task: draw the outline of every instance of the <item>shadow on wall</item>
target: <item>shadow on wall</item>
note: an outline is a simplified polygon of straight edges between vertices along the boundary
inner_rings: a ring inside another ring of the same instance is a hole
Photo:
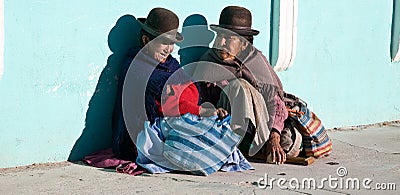
[[[110,30],[108,37],[108,46],[113,53],[108,57],[107,64],[102,71],[100,76],[94,93],[89,102],[89,106],[86,113],[85,126],[81,135],[75,143],[68,158],[68,161],[75,161],[80,160],[85,156],[89,154],[102,149],[109,148],[112,146],[112,117],[116,96],[120,70],[130,48],[137,47],[139,46],[139,36],[141,27],[134,16],[130,15],[124,15],[118,19],[115,26]]]
[[[182,34],[184,36],[184,40],[180,43],[176,43],[180,48],[178,52],[180,59],[180,63],[183,67],[188,64],[199,61],[200,57],[209,49],[209,45],[215,37],[214,33],[208,29],[207,20],[203,15],[198,14],[194,14],[189,16],[185,19],[183,23]],[[188,68],[184,69],[187,71],[189,75],[193,75],[192,74],[194,70],[190,70]]]

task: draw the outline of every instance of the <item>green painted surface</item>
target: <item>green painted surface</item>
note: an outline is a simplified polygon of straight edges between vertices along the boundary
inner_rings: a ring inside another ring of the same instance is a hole
[[[278,50],[279,46],[279,33],[280,27],[279,29],[280,19],[280,0],[271,0],[271,13],[270,24],[271,28],[270,33],[270,46],[271,50],[269,52],[271,66],[275,66],[278,59],[279,54]]]
[[[89,153],[110,146],[111,117],[121,56],[128,43],[135,42],[127,35],[135,30],[125,26],[132,23],[132,16],[123,16],[129,13],[135,17],[145,17],[151,8],[161,6],[175,11],[181,20],[181,25],[186,16],[196,13],[204,15],[210,24],[217,24],[220,12],[228,3],[208,0],[188,3],[184,0],[150,1],[93,1],[51,1],[41,0],[34,1],[4,0],[4,74],[0,81],[0,130],[1,136],[0,167],[8,167],[43,162],[63,161],[69,159],[79,159]],[[364,124],[400,119],[400,65],[390,62],[391,27],[393,6],[392,1],[372,0],[337,1],[319,0],[299,1],[297,54],[293,66],[286,71],[279,73],[286,90],[295,94],[306,100],[328,128],[332,127]],[[241,5],[251,9],[254,18],[253,26],[262,32],[255,39],[255,46],[265,54],[269,54],[271,1],[237,1],[229,1],[230,5]],[[173,54],[177,56],[177,49]]]

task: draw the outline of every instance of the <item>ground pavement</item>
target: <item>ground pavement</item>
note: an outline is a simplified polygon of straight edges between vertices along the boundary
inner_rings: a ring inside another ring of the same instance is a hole
[[[334,150],[331,156],[316,160],[311,166],[289,165],[291,164],[277,165],[251,162],[256,169],[252,171],[230,173],[218,172],[207,177],[178,174],[145,174],[138,176],[117,173],[113,170],[93,168],[79,163],[64,162],[39,164],[13,168],[0,169],[0,194],[134,194],[138,193],[147,194],[278,194],[400,194],[400,123],[380,125],[342,130],[330,130],[328,134],[332,138]]]

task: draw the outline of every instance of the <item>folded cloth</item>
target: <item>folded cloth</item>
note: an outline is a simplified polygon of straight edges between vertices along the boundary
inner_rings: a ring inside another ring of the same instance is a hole
[[[98,151],[84,157],[83,162],[91,166],[99,168],[116,168],[116,171],[120,173],[124,173],[132,175],[138,175],[143,173],[147,171],[146,170],[140,167],[135,163],[131,161],[124,160],[116,158],[116,157],[113,153],[112,148],[108,148],[108,149]]]
[[[163,173],[170,172],[174,170],[180,170],[176,166],[168,161],[163,155],[164,146],[163,145],[164,141],[164,137],[159,127],[160,118],[156,118],[154,123],[151,125],[149,121],[144,122],[144,130],[140,131],[137,137],[136,145],[138,151],[138,155],[136,159],[136,163],[147,170],[148,172],[153,173]]]
[[[219,100],[217,107],[222,107],[232,114],[231,128],[238,134],[244,136],[249,126],[248,122],[249,120],[254,128],[254,138],[251,146],[248,152],[250,156],[254,155],[262,148],[269,138],[270,130],[268,123],[273,123],[268,119],[272,118],[274,108],[268,108],[264,100],[265,99],[261,93],[248,82],[243,79],[229,81],[229,85],[224,88]],[[269,88],[265,87],[270,91],[263,94],[275,94],[272,87]],[[269,95],[273,97],[276,95]]]
[[[131,175],[139,175],[148,171],[144,170],[146,169],[140,168],[136,163],[130,162],[126,162],[128,163],[121,164],[116,167],[116,172],[121,173],[125,173]]]
[[[225,163],[221,168],[220,170],[222,171],[229,172],[243,171],[250,170],[254,170],[254,166],[253,168],[251,165],[240,151],[239,149],[235,148],[235,149],[232,154],[233,155],[230,155]]]

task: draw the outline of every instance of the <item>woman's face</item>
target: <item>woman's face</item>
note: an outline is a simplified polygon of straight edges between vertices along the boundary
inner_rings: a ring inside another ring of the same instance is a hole
[[[234,35],[229,35],[222,33],[219,32],[214,42],[214,48],[220,49],[219,53],[219,57],[220,56],[222,60],[230,59],[234,59],[237,56],[246,48],[247,44],[243,40],[243,39],[238,36]]]
[[[169,55],[171,54],[174,48],[174,43],[172,42],[167,41],[159,39],[156,38],[151,41],[148,41],[145,47],[147,47],[147,51],[148,55],[152,57],[156,60],[161,63],[164,63]]]

